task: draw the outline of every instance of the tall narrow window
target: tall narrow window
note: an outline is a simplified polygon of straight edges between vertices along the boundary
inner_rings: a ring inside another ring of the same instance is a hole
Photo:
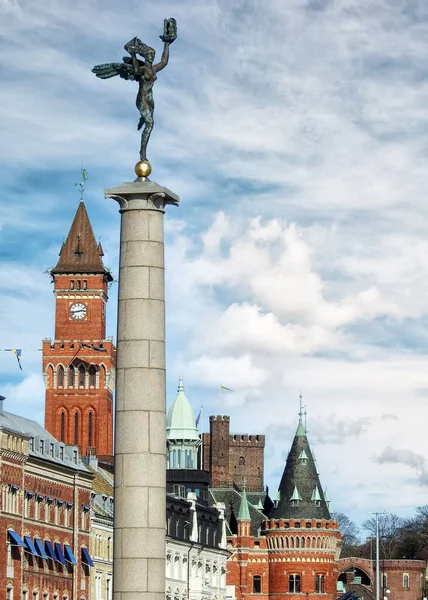
[[[93,365],[92,364],[89,368],[89,383],[90,387],[95,387],[96,383],[96,367]]]
[[[65,411],[61,412],[60,421],[60,441],[65,442]]]
[[[86,375],[85,367],[82,365],[80,365],[79,368],[79,387],[85,387],[85,373]]]
[[[79,444],[79,415],[77,411],[76,410],[74,417],[74,444],[77,445]]]
[[[292,593],[300,593],[300,582],[301,580],[300,575],[294,574],[290,575],[289,576],[289,592]]]
[[[253,578],[253,593],[257,593],[260,594],[261,592],[261,576],[259,575],[254,575]]]
[[[317,574],[316,577],[316,590],[315,588],[316,593],[322,594],[325,593],[325,586],[324,575],[320,574]]]
[[[403,574],[403,587],[404,589],[408,589],[410,587],[409,582],[409,575],[407,574]]]
[[[240,458],[239,456],[238,464],[240,467],[244,467],[245,465],[245,457],[241,456]]]
[[[62,365],[60,365],[58,369],[58,385],[59,387],[63,387],[64,383],[64,369]]]
[[[74,388],[75,382],[75,370],[74,366],[70,366],[68,370],[68,387],[73,388]]]
[[[88,446],[92,447],[93,445],[93,414],[91,411],[88,416]]]

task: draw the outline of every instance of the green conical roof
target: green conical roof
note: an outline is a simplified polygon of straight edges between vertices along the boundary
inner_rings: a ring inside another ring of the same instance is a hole
[[[166,420],[166,436],[167,440],[199,440],[199,433],[196,427],[195,420],[195,416],[191,405],[185,394],[184,389],[183,380],[180,378],[177,393],[177,395],[168,412]]]
[[[250,513],[249,510],[248,503],[245,486],[241,495],[241,501],[237,519],[239,521],[251,521]]]

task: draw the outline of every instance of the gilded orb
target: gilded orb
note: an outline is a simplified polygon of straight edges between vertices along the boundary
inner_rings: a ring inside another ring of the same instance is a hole
[[[151,165],[148,161],[144,160],[139,160],[141,161],[137,162],[134,168],[135,174],[139,177],[145,178],[149,176],[151,173],[152,169]]]

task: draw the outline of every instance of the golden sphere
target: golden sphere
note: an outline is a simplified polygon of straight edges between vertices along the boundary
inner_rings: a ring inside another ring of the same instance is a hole
[[[152,169],[151,165],[148,161],[144,160],[139,160],[141,161],[137,162],[134,168],[135,173],[137,177],[141,177],[145,178],[149,176],[151,173]]]

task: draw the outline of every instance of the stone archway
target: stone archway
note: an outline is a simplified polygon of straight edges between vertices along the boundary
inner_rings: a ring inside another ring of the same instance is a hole
[[[364,559],[359,557],[350,557],[346,558],[339,559],[338,564],[338,577],[340,577],[343,573],[352,569],[356,569],[360,571],[367,576],[372,586],[374,582],[374,578],[373,561],[368,559]]]

